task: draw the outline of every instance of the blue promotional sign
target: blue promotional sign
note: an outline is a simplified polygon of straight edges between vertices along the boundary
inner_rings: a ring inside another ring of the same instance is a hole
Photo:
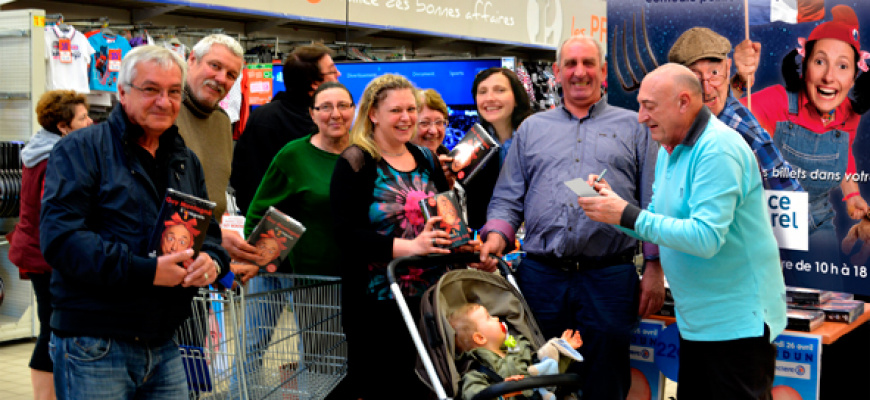
[[[679,363],[680,339],[679,328],[675,322],[665,329],[659,336],[655,346],[655,364],[666,377],[674,382],[678,382]]]
[[[607,79],[608,101],[613,105],[638,111],[637,95],[640,84],[648,72],[667,62],[670,49],[681,34],[693,27],[706,27],[726,38],[734,48],[748,37],[761,45],[760,59],[748,99],[741,97],[792,169],[770,168],[761,172],[766,178],[792,178],[800,183],[804,194],[776,192],[767,193],[769,215],[779,246],[786,285],[870,295],[870,220],[867,203],[870,191],[870,119],[858,112],[870,108],[870,79],[860,79],[867,73],[863,55],[870,49],[870,2],[835,0],[777,1],[751,0],[749,10],[750,27],[744,24],[745,9],[743,0],[620,0],[607,3]],[[827,64],[823,62],[803,63],[803,57],[834,56],[814,43],[824,37],[841,42],[848,75],[835,87],[819,81],[817,71]],[[712,97],[711,110],[718,104],[715,100],[736,93],[725,79],[706,86]],[[797,115],[789,112],[790,91],[797,95]],[[733,49],[729,56],[732,67],[726,77],[733,77],[736,72]]]
[[[631,386],[627,399],[662,400],[664,393],[664,378],[655,362],[656,358],[655,351],[659,336],[665,328],[664,322],[655,320],[643,320],[635,330],[631,338],[630,356],[631,374]]]
[[[776,370],[773,385],[773,399],[789,399],[814,400],[819,398],[819,391],[822,341],[821,336],[789,332],[784,332],[773,341],[777,348]]]
[[[360,99],[365,88],[371,80],[378,76],[389,73],[403,75],[419,88],[424,89],[432,88],[439,92],[446,104],[453,106],[466,105],[474,105],[474,100],[471,92],[473,81],[478,72],[491,67],[502,67],[502,59],[469,59],[465,60],[400,61],[384,62],[344,62],[335,64],[341,74],[339,79],[350,91],[355,99]]]
[[[282,91],[286,89],[284,82],[283,69],[283,65],[277,64],[273,64],[273,96]]]
[[[663,329],[664,322],[644,319],[632,336],[631,349],[632,386],[629,398],[634,393],[645,399],[659,399],[663,394],[663,379],[659,380],[660,372],[667,378],[677,382],[679,367],[679,329],[675,323]],[[794,332],[783,332],[773,342],[777,349],[775,372],[772,392],[774,400],[819,400],[822,343],[821,336]],[[635,392],[635,382],[642,382],[644,377],[650,385],[652,397],[647,397],[643,393]]]

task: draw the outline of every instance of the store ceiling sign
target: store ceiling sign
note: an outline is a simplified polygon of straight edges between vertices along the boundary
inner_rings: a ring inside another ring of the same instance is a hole
[[[244,8],[240,8],[238,0],[211,0],[204,2],[211,6],[238,12],[254,12],[275,17],[329,23],[344,23],[347,14],[353,26],[388,30],[392,29],[429,34],[436,34],[451,38],[531,45],[554,49],[568,35],[580,33],[595,37],[606,38],[606,0],[361,0],[308,0],[304,1],[246,0]]]

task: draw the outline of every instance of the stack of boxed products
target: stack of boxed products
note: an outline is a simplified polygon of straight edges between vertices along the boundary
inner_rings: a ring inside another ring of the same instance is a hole
[[[852,294],[814,289],[794,287],[787,287],[786,295],[788,322],[787,329],[791,330],[808,332],[818,328],[824,321],[851,323],[864,313],[864,302],[854,299]],[[657,314],[662,316],[675,317],[674,302],[671,292],[666,283],[666,295],[664,303],[661,309]]]
[[[811,331],[819,327],[825,321],[851,323],[864,313],[864,301],[854,300],[852,294],[814,289],[794,287],[788,286],[786,290],[786,299],[788,307],[788,322],[787,329],[799,331]]]

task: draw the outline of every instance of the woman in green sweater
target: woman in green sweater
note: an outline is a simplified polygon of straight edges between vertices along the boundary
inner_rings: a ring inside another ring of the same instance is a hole
[[[313,103],[309,109],[312,119],[318,127],[318,132],[290,142],[278,152],[261,182],[248,210],[245,225],[245,236],[249,235],[271,205],[302,223],[306,229],[284,263],[277,268],[280,272],[339,276],[339,250],[334,239],[330,207],[329,187],[332,172],[339,155],[348,145],[348,133],[354,116],[354,103],[351,95],[345,86],[337,82],[329,82],[320,86],[313,94]]]
[[[313,94],[309,112],[318,129],[316,133],[290,142],[281,149],[272,161],[257,190],[247,212],[245,227],[245,238],[249,235],[271,205],[302,223],[306,230],[283,263],[278,266],[278,272],[311,275],[339,275],[339,249],[336,245],[330,207],[330,180],[339,154],[348,146],[348,135],[353,119],[355,107],[352,96],[345,86],[337,82],[329,82],[321,85]],[[267,302],[250,305],[246,310],[245,329],[247,336],[245,370],[246,375],[254,376],[262,364],[261,358],[271,339],[280,311],[274,308],[280,306]],[[292,286],[292,279],[266,274],[250,283],[246,293],[267,292]],[[328,347],[332,344],[310,342],[324,339],[302,337],[310,345]],[[330,398],[340,398],[340,394],[334,392]],[[305,319],[305,315],[295,315],[301,320]],[[242,277],[246,282],[248,277]]]

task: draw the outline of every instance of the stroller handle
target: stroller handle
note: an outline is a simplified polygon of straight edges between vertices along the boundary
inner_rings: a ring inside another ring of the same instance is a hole
[[[397,283],[395,270],[398,266],[405,265],[411,265],[425,267],[447,264],[455,264],[480,263],[480,252],[465,252],[463,253],[439,254],[433,255],[402,257],[393,259],[387,266],[387,274],[390,284]],[[506,278],[511,275],[509,266],[500,258],[492,254],[488,256],[498,259],[498,268]]]
[[[506,381],[494,384],[486,388],[473,397],[472,400],[485,400],[496,399],[506,394],[531,389],[546,387],[557,386],[561,388],[579,388],[580,384],[580,380],[579,375],[571,373],[565,374],[528,376],[523,379],[515,381]]]

